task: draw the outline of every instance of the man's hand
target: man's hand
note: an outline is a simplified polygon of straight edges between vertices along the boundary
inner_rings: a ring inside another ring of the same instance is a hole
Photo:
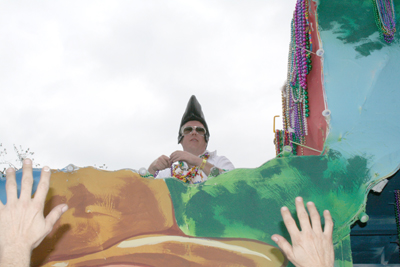
[[[322,231],[320,216],[313,202],[308,202],[307,207],[310,214],[310,218],[308,215],[301,197],[296,197],[296,208],[301,228],[301,232],[297,227],[296,223],[292,217],[290,212],[287,207],[282,207],[281,212],[285,225],[290,235],[292,241],[292,245],[283,237],[276,234],[272,236],[272,238],[295,266],[300,267],[334,267],[334,253],[332,237],[333,227],[333,220],[328,210],[324,211],[325,224],[324,231]],[[310,224],[310,219],[311,218],[312,225]]]
[[[172,163],[170,160],[170,158],[164,155],[163,155],[159,157],[149,166],[148,171],[150,173],[153,175],[158,171],[163,170],[170,167]]]
[[[7,203],[5,206],[0,200],[0,266],[29,266],[31,251],[40,244],[40,243],[51,231],[55,223],[68,208],[67,204],[61,204],[57,206],[44,218],[43,213],[45,200],[49,189],[50,174],[50,167],[43,167],[40,180],[34,199],[31,198],[33,181],[32,170],[32,161],[29,159],[25,159],[23,165],[23,172],[21,186],[20,198],[17,197],[17,186],[14,169],[10,168],[6,170],[6,185]]]
[[[186,162],[189,166],[190,167],[196,166],[200,166],[203,160],[197,156],[194,155],[186,151],[183,151],[177,150],[170,155],[170,160],[172,163],[178,161],[182,161]]]

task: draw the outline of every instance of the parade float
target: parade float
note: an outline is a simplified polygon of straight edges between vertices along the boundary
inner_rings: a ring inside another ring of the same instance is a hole
[[[400,160],[399,115],[400,77],[397,73],[400,57],[399,37],[394,24],[400,4],[392,0],[340,1],[319,1],[297,0],[291,28],[287,33],[292,35],[289,49],[287,82],[282,89],[283,129],[274,131],[277,157],[254,169],[235,169],[201,183],[192,185],[175,178],[156,180],[144,172],[129,169],[110,172],[90,167],[82,168],[70,165],[61,170],[53,170],[49,193],[46,201],[45,214],[60,203],[67,203],[70,208],[56,224],[53,231],[32,254],[32,266],[292,266],[270,238],[276,232],[291,240],[281,219],[280,208],[285,205],[295,214],[294,199],[298,196],[315,203],[319,211],[330,210],[335,224],[333,238],[335,249],[335,266],[353,266],[351,230],[356,231],[355,238],[363,235],[362,231],[370,222],[379,231],[379,224],[368,218],[367,200],[371,190],[382,191],[388,179],[392,191],[391,214],[386,219],[391,223],[388,239],[395,247],[383,244],[384,248],[398,252],[397,230],[392,231],[396,221],[399,194],[395,182]],[[379,194],[370,198],[369,205],[377,207],[376,216],[389,205],[378,201]],[[372,248],[369,254],[371,262],[378,257],[382,264],[382,253]],[[34,190],[38,183],[40,170],[34,170]],[[384,263],[391,264],[387,250],[383,254]],[[5,202],[4,180],[0,199]],[[21,180],[21,170],[16,175]]]

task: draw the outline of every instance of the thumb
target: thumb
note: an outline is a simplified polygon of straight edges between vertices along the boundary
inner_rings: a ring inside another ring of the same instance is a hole
[[[32,249],[36,248],[42,241],[52,230],[54,225],[61,216],[68,208],[67,204],[60,204],[52,209],[50,213],[46,216],[45,221],[45,230],[42,236],[33,244]]]
[[[66,204],[60,204],[52,209],[50,213],[46,216],[45,221],[47,232],[47,234],[46,235],[50,233],[53,228],[54,224],[56,223],[63,213],[67,211],[68,209],[68,205]]]
[[[293,256],[293,251],[292,247],[288,241],[283,237],[277,234],[274,234],[271,238],[279,247],[284,253],[288,258],[291,258],[292,254]]]

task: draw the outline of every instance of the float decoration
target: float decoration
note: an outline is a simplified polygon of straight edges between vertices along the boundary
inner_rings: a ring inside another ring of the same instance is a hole
[[[293,154],[297,155],[296,144],[306,145],[305,137],[308,133],[307,118],[309,117],[310,111],[308,96],[307,77],[312,68],[311,61],[312,46],[311,31],[309,21],[308,0],[298,0],[296,6],[291,25],[291,39],[288,58],[288,68],[287,81],[282,91],[282,108],[284,131],[276,130],[276,144],[277,156],[283,151],[283,146],[288,145],[292,147]],[[303,155],[303,150],[301,150],[301,155]]]
[[[387,43],[391,43],[393,41],[396,30],[396,20],[394,7],[393,0],[372,0],[374,9],[375,21],[380,33],[381,38]]]

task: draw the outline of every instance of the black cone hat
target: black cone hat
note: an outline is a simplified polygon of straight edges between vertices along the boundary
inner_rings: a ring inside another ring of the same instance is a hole
[[[202,111],[200,103],[199,103],[194,95],[192,95],[188,102],[186,110],[182,118],[181,123],[179,128],[178,143],[179,144],[184,136],[181,133],[181,129],[183,125],[189,121],[197,121],[201,122],[204,126],[206,130],[205,139],[206,142],[208,142],[210,134],[208,128],[204,115]]]

